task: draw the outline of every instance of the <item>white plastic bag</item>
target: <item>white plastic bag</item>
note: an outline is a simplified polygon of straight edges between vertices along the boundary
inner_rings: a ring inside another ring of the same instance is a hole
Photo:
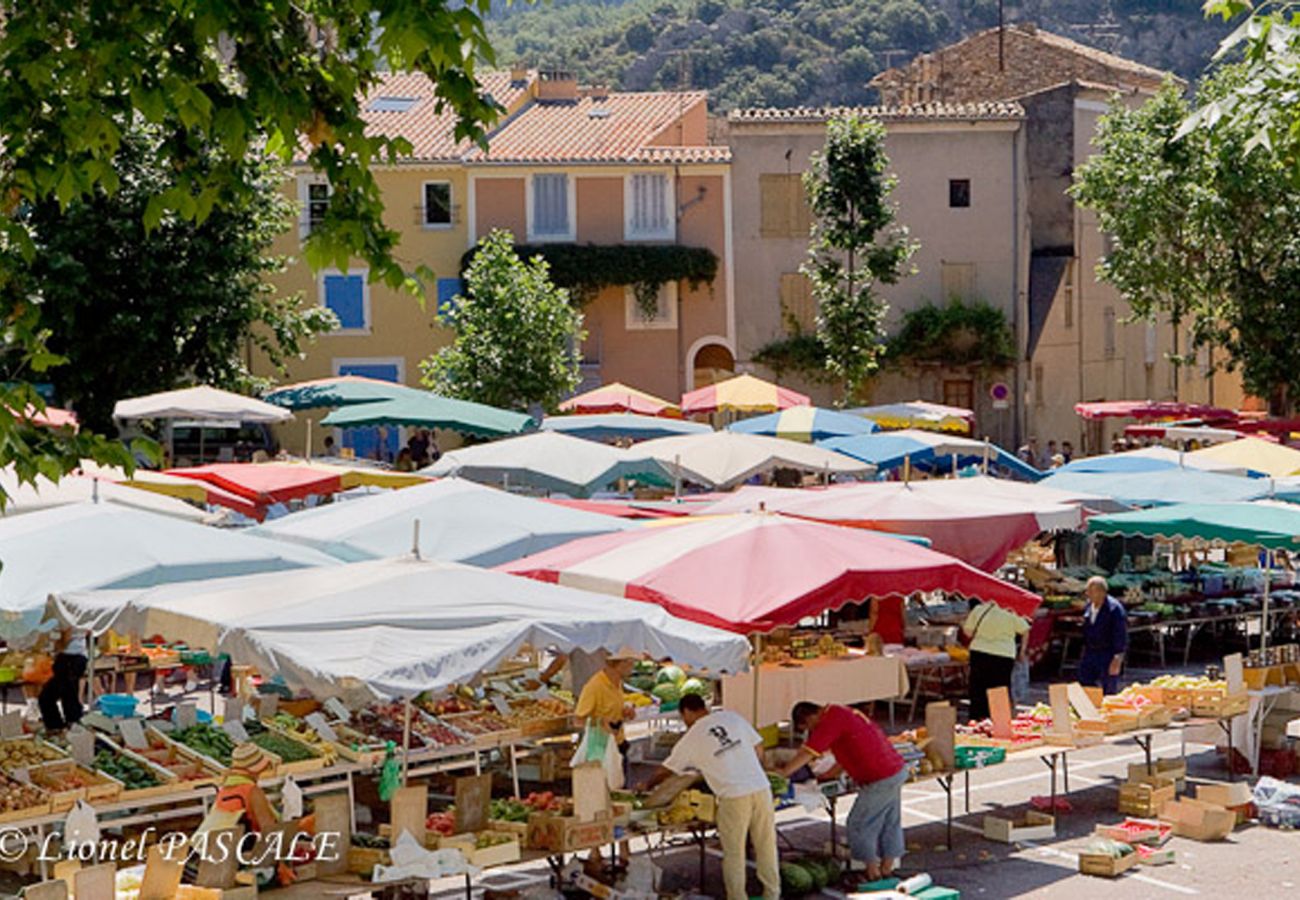
[[[599,760],[605,772],[608,785],[611,790],[621,790],[624,785],[623,758],[612,735],[593,722],[589,722],[577,747],[570,761],[570,767]]]
[[[282,812],[282,819],[287,820],[300,819],[303,815],[303,792],[291,775],[286,777],[281,790]]]
[[[95,809],[83,800],[77,800],[73,808],[69,811],[64,824],[64,845],[70,848],[84,844],[96,844],[101,836]]]

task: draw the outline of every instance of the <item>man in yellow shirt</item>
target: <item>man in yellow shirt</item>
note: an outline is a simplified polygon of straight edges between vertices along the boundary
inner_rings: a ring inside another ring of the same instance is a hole
[[[625,783],[627,778],[627,743],[624,737],[623,725],[625,720],[632,718],[634,711],[624,700],[623,682],[634,672],[635,657],[611,654],[606,657],[604,666],[588,680],[581,690],[575,709],[575,715],[589,724],[596,724],[616,741],[623,763],[623,773]],[[630,855],[630,848],[627,840],[619,842],[618,849],[622,861],[615,865],[625,868]]]
[[[969,690],[970,694],[970,718],[977,721],[987,718],[989,714],[987,690],[998,687],[1010,687],[1013,669],[1017,659],[1027,660],[1029,622],[1024,618],[989,601],[972,610],[961,627],[963,634],[970,638]],[[1022,639],[1019,654],[1015,643],[1018,636]]]

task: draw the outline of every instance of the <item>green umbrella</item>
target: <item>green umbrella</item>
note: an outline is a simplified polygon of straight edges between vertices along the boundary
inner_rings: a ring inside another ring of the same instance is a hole
[[[1300,506],[1269,502],[1241,503],[1182,503],[1133,512],[1091,517],[1088,522],[1088,531],[1092,533],[1225,543],[1241,543],[1271,549],[1300,549]]]
[[[413,391],[410,396],[359,404],[338,409],[326,416],[322,422],[324,426],[350,427],[388,425],[399,425],[446,429],[480,437],[493,437],[523,433],[535,427],[534,421],[527,415],[472,402],[443,397],[429,392]]]
[[[263,398],[266,402],[295,411],[320,408],[335,408],[413,396],[422,396],[428,392],[391,382],[355,375],[342,375],[283,386],[272,391]]]

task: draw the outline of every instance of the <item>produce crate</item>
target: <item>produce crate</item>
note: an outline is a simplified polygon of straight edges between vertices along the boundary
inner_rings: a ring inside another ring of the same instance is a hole
[[[142,800],[178,792],[180,782],[176,773],[131,750],[117,744],[103,734],[96,734],[96,746],[105,749],[118,756],[131,760],[147,770],[158,780],[159,784],[149,787],[129,788],[124,784],[119,799],[126,801]],[[97,768],[95,772],[100,772],[111,778],[116,777]]]
[[[460,851],[470,866],[481,868],[503,865],[519,861],[521,857],[521,845],[518,835],[512,832],[490,832],[510,837],[508,841],[501,838],[502,842],[494,845],[480,848],[477,846],[479,834],[473,833],[460,834],[441,838],[439,842],[439,849],[454,849]]]
[[[980,768],[1004,762],[1007,750],[1003,747],[956,746],[954,750],[955,768],[959,770]]]
[[[1141,716],[1137,710],[1131,709],[1107,709],[1105,715],[1108,725],[1108,734],[1122,733],[1138,729]]]
[[[1153,780],[1158,784],[1144,783],[1127,783],[1121,786],[1119,791],[1118,810],[1122,814],[1146,818],[1159,816],[1167,803],[1175,800],[1176,790],[1173,780],[1157,776]]]
[[[360,847],[353,845],[348,850],[348,872],[352,874],[368,876],[373,872],[375,865],[391,866],[391,854],[389,850],[365,847]]]
[[[599,817],[591,821],[583,822],[572,816],[557,816],[545,813],[534,813],[529,818],[526,842],[529,849],[544,850],[554,853],[564,853],[601,846],[613,842],[613,820],[609,817]]]
[[[490,830],[500,832],[506,832],[516,834],[522,840],[526,837],[528,829],[528,823],[503,820],[499,819],[488,819],[488,825]]]
[[[1138,729],[1167,727],[1173,720],[1174,714],[1174,709],[1162,704],[1157,704],[1139,710]]]
[[[1168,758],[1166,759],[1153,759],[1150,772],[1146,763],[1131,763],[1128,767],[1128,782],[1133,783],[1140,783],[1151,777],[1173,779],[1180,790],[1185,781],[1187,774],[1187,766],[1186,761],[1180,758]]]
[[[467,740],[464,749],[474,749],[493,748],[518,741],[524,736],[521,728],[511,728],[498,730],[482,734],[477,734],[465,729],[462,724],[468,720],[472,720],[479,716],[479,712],[468,712],[443,715],[439,719],[455,731],[466,736]],[[428,715],[420,711],[420,715]]]
[[[568,732],[573,730],[572,717],[567,715],[539,719],[527,720],[520,725],[519,730],[522,736],[526,738],[551,736]]]
[[[35,785],[21,785],[17,782],[0,774],[0,790],[7,799],[11,793],[24,788],[28,794],[35,794],[40,798],[34,803],[17,809],[0,812],[0,824],[4,824],[22,821],[38,816],[45,815],[52,811],[52,801],[48,791]]]
[[[1245,713],[1249,707],[1249,696],[1245,693],[1234,695],[1228,695],[1218,690],[1202,690],[1193,692],[1192,715],[1216,718],[1223,718]]]
[[[151,745],[147,751],[128,751],[141,756],[164,771],[170,773],[178,783],[193,787],[200,787],[216,783],[224,770],[220,765],[179,742],[166,740],[157,732],[150,730],[145,733]]]
[[[1162,692],[1162,703],[1167,706],[1175,709],[1182,708],[1192,711],[1194,690],[1190,689],[1164,688]]]
[[[32,767],[28,770],[32,783],[50,793],[52,812],[58,812],[71,809],[79,799],[91,802],[109,802],[118,798],[124,786],[119,781],[80,765],[70,759]],[[79,787],[63,787],[68,778],[75,778],[85,783]]]
[[[358,764],[377,767],[382,764],[386,757],[386,742],[368,736],[346,724],[339,722],[335,722],[330,724],[334,730],[338,739],[333,744],[340,757]]]
[[[1168,842],[1172,834],[1172,825],[1153,819],[1145,819],[1129,818],[1116,825],[1097,825],[1094,832],[1102,837],[1136,846],[1141,844],[1159,847]]]
[[[1115,878],[1138,864],[1138,854],[1134,851],[1117,858],[1106,854],[1079,853],[1079,871],[1083,874],[1111,878]]]
[[[982,827],[984,837],[989,840],[1008,844],[1020,841],[1049,839],[1055,836],[1055,821],[1054,816],[1031,810],[1015,820],[989,815],[984,816]]]
[[[276,776],[281,776],[322,770],[326,765],[326,759],[315,747],[289,735],[282,730],[268,725],[266,731],[281,740],[288,741],[312,754],[311,758],[289,762],[285,760],[278,754],[258,745],[261,750],[275,761]],[[257,744],[257,735],[252,735],[252,743]]]
[[[1171,848],[1155,847],[1142,845],[1135,848],[1141,865],[1146,866],[1158,866],[1171,864],[1175,862],[1176,856],[1175,850]]]
[[[0,769],[7,773],[45,763],[69,759],[67,752],[33,735],[24,736],[0,742]],[[40,757],[38,762],[36,756]]]

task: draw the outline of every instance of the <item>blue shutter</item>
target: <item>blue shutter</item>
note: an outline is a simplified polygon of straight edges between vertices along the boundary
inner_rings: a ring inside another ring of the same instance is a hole
[[[437,315],[442,316],[455,308],[454,298],[463,292],[463,280],[458,278],[438,278],[437,283]]]
[[[364,280],[362,275],[325,275],[324,281],[325,306],[336,314],[342,329],[363,329],[367,327],[364,299]]]

